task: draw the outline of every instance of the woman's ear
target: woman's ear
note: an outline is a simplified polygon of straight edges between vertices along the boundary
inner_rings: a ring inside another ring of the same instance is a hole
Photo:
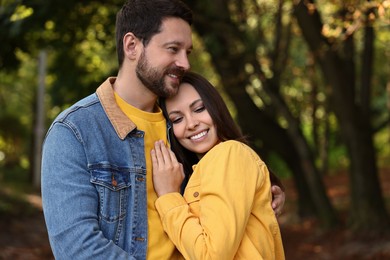
[[[123,39],[123,45],[124,55],[128,58],[132,60],[136,59],[137,55],[137,51],[139,46],[141,43],[141,41],[132,33],[130,32],[126,34],[125,35]]]

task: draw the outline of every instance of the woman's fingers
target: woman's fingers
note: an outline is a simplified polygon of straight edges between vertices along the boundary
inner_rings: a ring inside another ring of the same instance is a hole
[[[177,159],[174,153],[167,147],[165,145],[163,142],[164,141],[157,141],[155,144],[156,155],[158,162],[158,163],[162,164],[162,163],[166,164],[173,165],[178,163]]]
[[[156,169],[158,167],[158,163],[155,149],[152,149],[151,152],[151,157],[153,169]]]
[[[164,164],[166,160],[164,154],[162,150],[162,141],[158,141],[154,143],[156,144],[155,145],[154,149],[155,153],[155,158],[157,162],[157,165],[160,166]]]
[[[168,193],[173,192],[179,192],[181,184],[184,178],[184,173],[183,169],[182,164],[178,162],[175,155],[170,149],[166,147],[163,141],[157,141],[154,145],[154,149],[151,150],[151,156],[153,167],[153,182],[155,191],[158,196]]]
[[[169,149],[168,153],[169,152],[171,162],[175,164],[178,163],[177,158],[172,150]]]
[[[163,142],[164,141],[158,141],[158,143],[161,153],[163,159],[165,164],[171,164],[172,162],[170,153],[170,149],[167,148]]]

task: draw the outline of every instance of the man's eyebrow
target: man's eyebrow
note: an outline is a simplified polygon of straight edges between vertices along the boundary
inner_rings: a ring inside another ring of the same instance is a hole
[[[174,45],[179,46],[183,46],[184,44],[183,42],[177,41],[169,41],[171,42],[167,42],[163,44],[163,46]],[[193,50],[193,46],[192,44],[188,50],[192,51]]]

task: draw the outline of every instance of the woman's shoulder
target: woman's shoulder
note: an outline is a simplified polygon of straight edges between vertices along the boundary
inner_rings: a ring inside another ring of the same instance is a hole
[[[224,168],[235,169],[241,171],[251,172],[253,169],[261,169],[265,164],[258,154],[248,145],[239,141],[230,140],[219,143],[215,146],[199,161],[198,166],[202,168],[206,168],[210,171],[210,168],[217,169]],[[254,172],[258,172],[257,170],[253,171]]]
[[[221,142],[220,143],[215,146],[214,146],[212,150],[221,150],[232,149],[241,150],[241,149],[248,150],[246,149],[252,150],[249,146],[239,141],[233,140],[229,140]]]
[[[223,154],[236,155],[241,157],[242,156],[246,156],[250,155],[256,158],[260,158],[257,154],[251,147],[246,144],[239,141],[233,140],[229,140],[227,141],[221,142],[212,148],[209,152],[210,153],[219,155]]]

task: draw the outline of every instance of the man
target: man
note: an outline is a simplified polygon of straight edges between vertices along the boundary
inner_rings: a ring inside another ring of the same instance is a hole
[[[63,112],[55,119],[48,132],[44,143],[42,165],[42,190],[43,208],[51,246],[56,259],[174,259],[182,257],[163,231],[154,203],[157,197],[153,189],[150,152],[155,141],[161,139],[167,141],[166,122],[156,102],[158,96],[167,97],[176,94],[183,73],[190,68],[188,56],[192,49],[191,27],[192,15],[190,9],[178,0],[129,0],[118,13],[116,25],[117,48],[119,65],[118,76],[107,79],[95,93],[81,100]],[[284,201],[284,192],[279,192],[282,196],[282,205]]]

